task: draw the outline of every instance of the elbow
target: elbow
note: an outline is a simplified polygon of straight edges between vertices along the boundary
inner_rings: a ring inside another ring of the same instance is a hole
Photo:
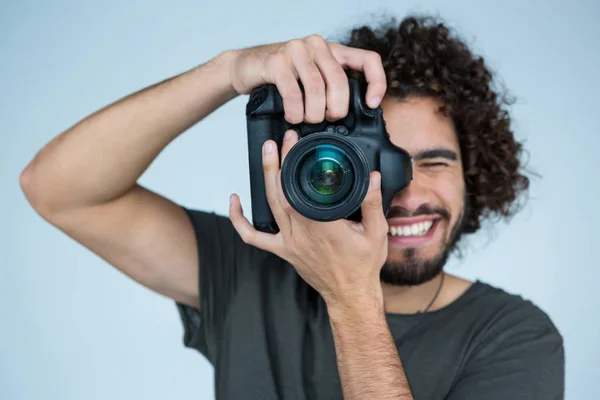
[[[47,204],[43,201],[43,197],[40,193],[39,186],[36,182],[35,175],[35,160],[27,165],[21,172],[19,176],[19,185],[27,201],[40,216],[45,217],[49,212]]]
[[[32,183],[33,176],[32,168],[33,170],[32,163],[29,163],[21,172],[19,176],[19,185],[28,202],[31,204],[33,203],[33,199],[32,192],[33,192]]]
[[[32,207],[36,208],[40,200],[35,196],[34,190],[33,173],[33,162],[31,162],[22,170],[19,176],[19,185],[26,199]]]

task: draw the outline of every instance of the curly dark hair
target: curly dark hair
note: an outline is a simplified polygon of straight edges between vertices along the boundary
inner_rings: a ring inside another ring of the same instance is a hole
[[[350,38],[342,43],[348,46],[375,51],[381,56],[386,74],[388,87],[386,96],[402,99],[412,96],[435,96],[441,100],[441,111],[452,118],[455,125],[462,156],[466,189],[466,209],[461,233],[473,233],[479,230],[483,221],[494,216],[507,218],[513,216],[522,206],[516,199],[529,188],[529,178],[521,172],[523,145],[516,140],[511,129],[511,119],[506,108],[514,102],[508,97],[507,92],[494,87],[493,73],[485,63],[483,57],[473,54],[465,42],[452,29],[435,17],[410,15],[398,23],[394,18],[374,29],[367,26],[357,27],[350,32]],[[349,75],[361,76],[348,71]]]

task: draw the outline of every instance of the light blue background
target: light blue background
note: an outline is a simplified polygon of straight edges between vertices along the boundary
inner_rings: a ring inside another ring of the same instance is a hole
[[[514,108],[515,130],[531,152],[531,167],[544,177],[533,181],[529,206],[508,225],[502,224],[477,236],[462,262],[453,261],[448,271],[470,279],[481,279],[532,300],[549,314],[566,340],[568,399],[591,399],[597,395],[600,378],[600,309],[598,248],[598,155],[600,140],[598,132],[600,51],[599,3],[591,1],[423,1],[217,1],[3,1],[0,10],[0,218],[3,228],[0,234],[0,400],[180,399],[213,398],[212,367],[197,353],[182,346],[182,329],[173,302],[139,286],[42,220],[26,202],[18,186],[18,174],[40,148],[54,136],[97,109],[129,93],[195,66],[224,50],[318,33],[331,38],[357,23],[374,21],[369,15],[387,12],[401,17],[408,11],[438,11],[471,41],[520,100]],[[249,210],[244,109],[246,97],[232,101],[170,145],[143,176],[141,183],[187,206],[226,213],[229,193],[238,192]]]

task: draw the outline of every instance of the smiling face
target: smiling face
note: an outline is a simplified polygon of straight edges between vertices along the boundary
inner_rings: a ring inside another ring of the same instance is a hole
[[[432,99],[415,97],[401,101],[391,98],[385,98],[381,105],[392,143],[406,150],[414,158],[413,171],[414,178],[409,186],[394,197],[386,219],[389,225],[388,242],[388,258],[381,272],[382,282],[399,285],[417,285],[428,281],[440,273],[459,236],[465,208],[465,186],[459,145],[452,121],[438,112],[439,104]]]

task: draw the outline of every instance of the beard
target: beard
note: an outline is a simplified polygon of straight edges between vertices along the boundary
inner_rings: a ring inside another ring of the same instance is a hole
[[[441,273],[451,253],[455,248],[462,233],[465,221],[466,205],[465,209],[451,228],[451,232],[447,239],[443,240],[437,254],[431,258],[423,258],[418,255],[418,249],[411,247],[404,249],[402,253],[402,260],[387,260],[383,266],[380,273],[380,278],[382,282],[389,284],[401,286],[410,286],[419,285],[429,281]],[[388,218],[403,217],[412,217],[422,215],[426,215],[439,214],[441,218],[449,223],[450,219],[450,213],[445,208],[434,208],[424,203],[412,214],[402,208],[391,209]]]

